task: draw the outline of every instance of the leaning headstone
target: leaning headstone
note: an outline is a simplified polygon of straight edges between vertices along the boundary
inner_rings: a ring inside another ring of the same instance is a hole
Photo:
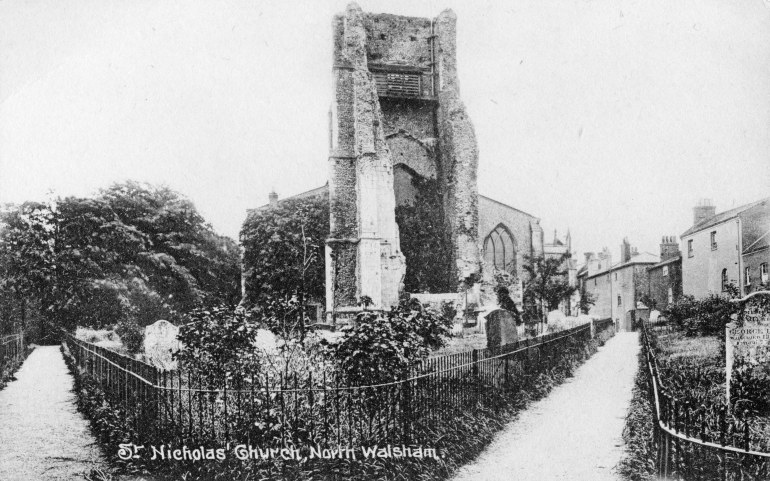
[[[740,361],[743,366],[749,368],[761,365],[770,367],[770,292],[759,292],[746,300],[742,310],[726,328],[725,344],[726,362],[726,380],[727,398],[728,404],[730,399],[730,385],[735,361]]]
[[[487,348],[492,349],[497,348],[501,346],[518,341],[518,332],[514,315],[509,311],[502,309],[498,309],[493,311],[486,316]]]
[[[145,328],[144,339],[144,351],[149,363],[161,369],[168,370],[176,369],[176,361],[173,361],[172,354],[179,349],[180,344],[177,338],[179,332],[179,328],[166,320],[159,320]]]

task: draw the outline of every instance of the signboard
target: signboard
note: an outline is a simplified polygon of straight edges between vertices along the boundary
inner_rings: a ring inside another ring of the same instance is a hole
[[[730,401],[730,387],[733,367],[736,360],[740,360],[746,363],[755,365],[762,364],[770,364],[770,292],[764,291],[759,291],[735,302],[744,302],[743,309],[733,322],[726,325],[726,392],[728,405]]]

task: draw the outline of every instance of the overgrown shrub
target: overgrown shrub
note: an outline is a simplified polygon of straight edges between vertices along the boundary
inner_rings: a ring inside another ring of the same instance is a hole
[[[117,333],[126,349],[132,353],[137,353],[142,349],[144,337],[144,333],[143,328],[138,325],[134,320],[122,320],[116,325],[115,332]]]
[[[516,304],[510,296],[510,292],[509,287],[513,280],[510,275],[504,272],[495,272],[495,279],[496,280],[495,291],[498,305],[501,309],[505,309],[513,314],[516,324],[519,325],[522,323],[522,317]]]
[[[760,416],[765,417],[770,417],[770,366],[763,364],[754,365],[742,359],[737,359],[734,365],[731,386],[731,397],[734,412],[750,417]]]
[[[178,338],[184,347],[173,355],[185,365],[185,369],[206,374],[217,380],[223,380],[239,373],[249,373],[259,368],[258,357],[254,354],[259,327],[250,311],[222,306],[218,306],[206,309],[202,308],[192,310],[184,319],[185,323],[180,327]]]
[[[404,300],[385,313],[365,310],[357,315],[354,323],[341,329],[343,336],[338,342],[325,342],[326,350],[329,356],[336,361],[351,383],[356,384],[373,384],[395,380],[403,377],[409,368],[428,356],[431,351],[444,346],[452,324],[451,319],[447,319],[424,307],[417,300]]]
[[[734,289],[728,291],[727,295],[720,295],[712,294],[702,299],[697,299],[689,295],[682,296],[664,310],[662,315],[688,336],[705,335],[724,335],[725,325],[731,321],[730,316],[740,310],[739,303],[730,302],[731,298],[738,294]]]

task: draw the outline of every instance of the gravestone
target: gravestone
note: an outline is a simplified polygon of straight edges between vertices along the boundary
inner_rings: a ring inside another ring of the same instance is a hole
[[[726,340],[725,344],[726,362],[726,377],[727,401],[730,402],[730,384],[735,362],[740,361],[746,366],[770,366],[770,292],[758,292],[746,299],[742,310],[726,328]]]
[[[493,311],[486,316],[487,348],[492,349],[497,348],[501,346],[518,341],[518,332],[514,315],[510,312],[503,309],[498,309]]]
[[[159,320],[145,328],[144,337],[144,351],[149,363],[161,369],[168,370],[176,369],[176,361],[173,361],[172,356],[173,352],[179,350],[180,344],[177,338],[179,332],[179,328],[166,320]]]
[[[562,312],[558,310],[553,310],[548,313],[547,318],[547,324],[548,332],[554,332],[563,330],[567,327],[566,320],[566,315]]]

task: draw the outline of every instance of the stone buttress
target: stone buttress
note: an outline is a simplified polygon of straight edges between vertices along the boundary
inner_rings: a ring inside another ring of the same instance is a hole
[[[334,100],[330,114],[331,141],[329,162],[330,170],[330,237],[327,241],[327,315],[330,322],[337,323],[359,311],[358,300],[365,295],[371,299],[370,310],[389,309],[398,302],[399,289],[405,273],[405,262],[399,246],[399,236],[395,218],[395,199],[393,183],[393,165],[382,128],[381,113],[375,81],[367,66],[364,14],[357,5],[350,4],[344,14],[334,18]]]
[[[444,218],[434,225],[447,231],[451,243],[450,280],[462,293],[480,272],[478,236],[477,144],[473,127],[460,98],[456,62],[456,15],[447,9],[434,19],[363,13],[354,2],[333,21],[334,51],[334,100],[330,113],[330,180],[331,232],[327,244],[327,316],[330,321],[355,314],[360,296],[371,297],[374,309],[386,309],[396,303],[405,271],[404,259],[399,246],[399,232],[395,221],[396,191],[401,201],[408,201],[411,194],[408,180],[415,175],[436,179],[443,194]]]

